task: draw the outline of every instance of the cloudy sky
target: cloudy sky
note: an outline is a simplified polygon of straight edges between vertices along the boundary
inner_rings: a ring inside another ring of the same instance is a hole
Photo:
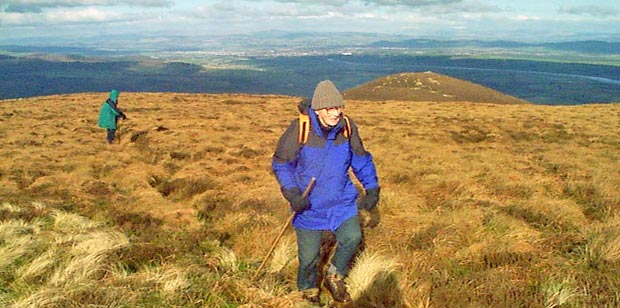
[[[219,35],[269,30],[314,31],[341,31],[372,32],[407,35],[413,38],[476,39],[504,39],[530,41],[555,41],[569,39],[606,38],[620,42],[620,1],[614,0],[265,0],[244,1],[240,0],[211,1],[183,0],[0,0],[0,38],[15,39],[30,37],[42,38],[63,36],[69,38],[99,34],[156,34]]]

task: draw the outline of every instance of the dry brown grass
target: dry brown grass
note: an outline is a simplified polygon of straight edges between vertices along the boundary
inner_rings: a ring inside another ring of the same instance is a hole
[[[271,156],[279,135],[296,115],[296,98],[280,96],[223,95],[167,93],[121,93],[120,100],[130,120],[121,123],[117,144],[105,145],[105,131],[96,127],[96,116],[106,93],[87,93],[0,101],[0,204],[0,264],[3,289],[0,302],[17,307],[33,305],[74,307],[78,302],[93,306],[301,307],[295,285],[294,235],[288,233],[265,273],[254,283],[250,279],[289,213],[270,168]],[[353,271],[375,268],[374,283],[354,282],[356,307],[517,307],[613,307],[620,304],[619,256],[620,212],[620,105],[547,106],[456,103],[365,102],[348,100],[346,112],[358,123],[367,148],[373,153],[382,185],[381,224],[373,229],[365,229],[365,256]],[[126,243],[107,231],[111,226],[129,239]],[[69,289],[70,297],[58,295]],[[68,272],[56,271],[62,265]],[[117,300],[126,297],[128,305]]]

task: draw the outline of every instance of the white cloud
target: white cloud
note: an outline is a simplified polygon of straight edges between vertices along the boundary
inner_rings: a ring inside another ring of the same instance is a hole
[[[90,24],[135,20],[135,16],[130,16],[109,11],[93,8],[83,8],[85,9],[61,10],[51,10],[40,13],[24,13],[20,14],[14,13],[0,13],[0,16],[5,26],[32,26],[57,25],[81,23]]]
[[[315,0],[311,1],[305,0],[274,0],[275,2],[284,3],[292,3],[308,5],[316,5],[339,6],[343,6],[353,1],[347,0]]]
[[[462,0],[363,0],[365,3],[370,4],[382,6],[401,6],[416,7],[431,6],[435,6],[448,5],[462,2]]]
[[[108,11],[105,11],[93,8],[85,8],[87,9],[73,10],[56,10],[43,14],[45,19],[50,22],[55,23],[63,23],[98,22],[111,21],[123,19],[118,17],[118,15]]]
[[[246,23],[258,23],[262,21],[278,19],[285,21],[306,20],[316,19],[343,18],[349,16],[368,16],[373,13],[365,7],[362,11],[358,8],[354,8],[349,4],[344,7],[315,5],[314,1],[310,4],[299,1],[277,1],[281,4],[275,5],[251,5],[250,3],[230,2],[220,2],[215,4],[196,7],[180,13],[182,15],[193,18],[205,18],[225,20],[234,20]]]
[[[102,6],[122,6],[145,7],[168,7],[173,5],[172,0],[91,0],[4,0],[0,7],[6,12],[13,13],[26,13],[30,12],[35,13],[41,13],[44,9],[53,8],[66,8],[79,7]]]
[[[559,8],[546,2],[494,0],[208,0],[201,1],[167,0],[0,0],[0,37],[15,37],[19,35],[46,34],[51,24],[57,32],[78,30],[88,33],[98,33],[102,31],[127,32],[145,34],[157,33],[184,34],[224,34],[270,30],[301,31],[343,31],[376,32],[423,36],[443,35],[449,37],[468,36],[517,38],[512,33],[554,33],[570,29],[587,29],[578,25],[588,24],[588,31],[598,30],[608,33],[619,26],[609,27],[620,14],[612,2],[604,6],[563,6]]]
[[[603,17],[601,18],[609,17],[613,17],[620,16],[620,10],[612,7],[593,5],[584,5],[580,6],[563,6],[557,11],[562,14],[577,15],[588,15],[596,17]]]
[[[542,19],[538,16],[521,15],[517,15],[513,17],[514,20],[523,21],[540,20]]]

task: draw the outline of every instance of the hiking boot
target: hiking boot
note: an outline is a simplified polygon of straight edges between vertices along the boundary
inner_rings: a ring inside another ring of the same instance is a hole
[[[302,290],[302,298],[307,301],[317,304],[320,303],[320,298],[319,289],[317,288],[312,288],[310,289]]]
[[[348,292],[347,292],[343,277],[341,275],[337,274],[328,273],[325,278],[323,282],[324,287],[328,290],[332,297],[335,301],[343,303],[350,302],[351,298]]]

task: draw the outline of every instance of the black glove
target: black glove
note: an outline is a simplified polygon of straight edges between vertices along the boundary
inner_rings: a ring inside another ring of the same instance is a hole
[[[364,209],[369,211],[373,210],[376,206],[379,200],[380,188],[378,187],[376,188],[370,189],[366,191],[366,195],[359,199],[357,204],[359,209]]]
[[[295,186],[295,188],[285,189],[281,189],[284,196],[289,202],[292,210],[293,210],[297,213],[301,213],[309,207],[309,201],[305,198],[302,197],[301,190]]]
[[[123,113],[122,114],[122,111],[120,115],[123,120],[127,120],[127,116]]]

